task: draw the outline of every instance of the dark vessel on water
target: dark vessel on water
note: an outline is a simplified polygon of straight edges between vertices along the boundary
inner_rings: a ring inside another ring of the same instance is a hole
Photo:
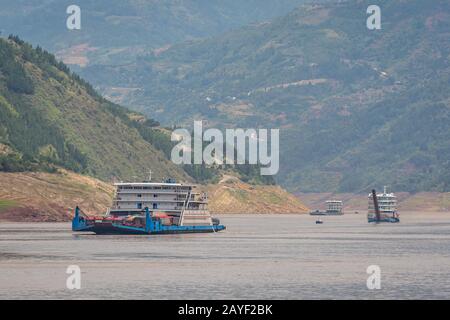
[[[72,222],[72,230],[78,232],[93,232],[97,234],[158,234],[181,233],[194,233],[217,232],[225,229],[225,226],[221,225],[219,219],[212,218],[207,207],[208,199],[206,194],[194,192],[195,185],[177,183],[170,179],[162,183],[145,182],[139,183],[116,183],[116,196],[112,207],[103,216],[89,216],[83,213],[78,206],[75,210],[75,214]]]
[[[400,222],[399,216],[397,212],[397,203],[396,196],[392,193],[387,193],[387,189],[385,186],[383,194],[377,194],[374,188],[369,196],[368,221],[370,223],[379,223],[383,222],[396,223]]]

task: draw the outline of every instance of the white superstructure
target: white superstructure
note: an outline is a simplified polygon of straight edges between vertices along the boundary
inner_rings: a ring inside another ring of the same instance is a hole
[[[109,214],[113,216],[118,216],[137,215],[141,214],[146,207],[154,214],[165,214],[171,217],[177,225],[212,225],[212,219],[207,207],[208,201],[206,194],[195,192],[196,185],[177,183],[168,179],[165,183],[149,182],[115,183],[116,189],[116,195],[113,202],[113,206],[109,209]]]
[[[382,194],[380,193],[377,194],[378,204],[380,212],[380,214],[385,214],[391,216],[396,215],[397,211],[397,197],[393,194],[395,193],[388,193],[387,191],[387,187],[385,186]],[[372,194],[369,194],[368,201],[368,213],[370,216],[375,215],[375,209]]]
[[[326,211],[327,215],[342,215],[343,213],[343,202],[338,200],[329,200],[327,201],[326,202],[327,207]]]

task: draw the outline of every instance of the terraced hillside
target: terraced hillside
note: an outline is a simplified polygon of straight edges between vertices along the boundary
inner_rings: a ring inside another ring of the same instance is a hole
[[[167,124],[172,123],[192,125],[194,119],[207,119],[210,126],[281,128],[281,161],[278,182],[293,192],[364,192],[373,187],[388,184],[396,191],[450,191],[450,89],[450,2],[446,0],[427,1],[419,0],[393,0],[377,1],[382,13],[382,30],[368,30],[366,26],[367,8],[374,2],[350,0],[301,6],[285,16],[268,22],[249,26],[216,37],[174,45],[162,52],[148,54],[131,64],[109,66],[91,73],[87,69],[84,75],[102,89],[104,93]],[[133,89],[115,94],[116,87]]]

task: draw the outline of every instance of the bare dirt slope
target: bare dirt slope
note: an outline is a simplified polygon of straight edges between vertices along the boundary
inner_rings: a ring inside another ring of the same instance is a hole
[[[225,176],[218,184],[206,186],[209,196],[210,209],[213,214],[219,213],[236,214],[244,213],[248,214],[269,213],[305,213],[309,211],[308,207],[303,204],[298,198],[278,186],[250,185],[245,183],[234,177],[229,176]]]
[[[73,211],[76,206],[80,206],[85,213],[91,215],[100,215],[111,205],[114,192],[114,188],[111,184],[89,177],[62,170],[60,174],[38,173],[8,173],[0,172],[0,220],[24,222],[30,221],[35,222],[69,221],[73,215]],[[209,193],[210,209],[212,213],[306,213],[308,209],[298,198],[277,186],[249,185],[234,177],[226,176],[219,184],[200,187]]]
[[[68,221],[72,217],[75,206],[79,205],[87,214],[99,214],[104,213],[106,208],[111,204],[113,193],[113,186],[96,179],[80,175],[66,171],[62,171],[58,174],[40,173],[8,173],[0,172],[0,220],[17,221],[40,221],[44,222],[61,221]]]

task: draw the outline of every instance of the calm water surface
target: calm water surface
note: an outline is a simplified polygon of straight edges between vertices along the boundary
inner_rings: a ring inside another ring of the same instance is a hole
[[[364,214],[350,214],[340,217],[323,217],[324,225],[315,225],[315,217],[289,215],[221,216],[221,221],[229,227],[225,232],[210,234],[147,236],[101,236],[71,233],[70,224],[0,223],[0,299],[62,299],[109,299],[113,298],[146,299],[389,299],[397,298],[450,299],[450,213],[403,213],[400,224],[369,225]],[[82,290],[66,290],[67,267],[74,264],[80,266],[82,273]],[[369,265],[378,265],[381,269],[381,290],[368,290],[366,284],[367,277],[366,270]]]

